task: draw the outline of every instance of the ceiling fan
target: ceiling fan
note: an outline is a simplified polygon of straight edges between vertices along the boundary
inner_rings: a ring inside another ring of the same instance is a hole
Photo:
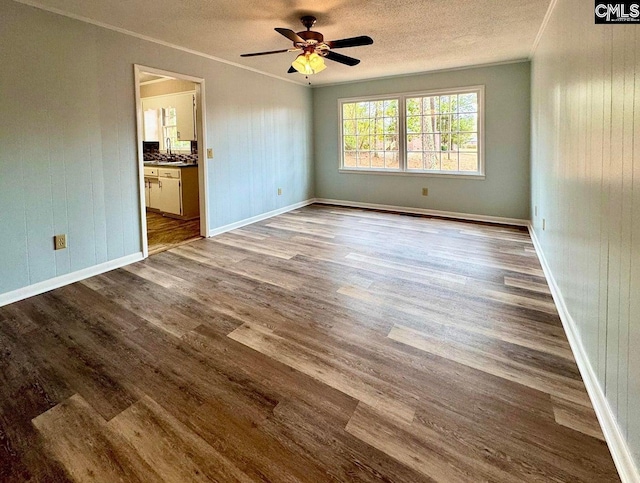
[[[331,41],[325,41],[323,36],[320,32],[310,31],[316,22],[315,16],[303,16],[300,20],[307,30],[296,33],[290,29],[282,28],[275,28],[276,31],[293,42],[293,48],[255,53],[242,54],[241,57],[249,57],[288,52],[302,52],[296,57],[287,73],[299,72],[306,75],[317,73],[325,69],[324,58],[350,66],[356,66],[361,60],[334,52],[333,49],[370,45],[374,42],[370,36],[360,36]]]

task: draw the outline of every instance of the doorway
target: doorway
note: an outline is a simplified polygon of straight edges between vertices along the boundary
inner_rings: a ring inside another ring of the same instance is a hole
[[[205,123],[204,96],[204,79],[148,67],[134,65],[137,119],[138,160],[140,182],[141,226],[142,249],[144,257],[181,245],[208,235]]]

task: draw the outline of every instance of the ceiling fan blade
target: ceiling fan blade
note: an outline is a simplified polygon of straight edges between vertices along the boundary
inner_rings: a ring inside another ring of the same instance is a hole
[[[297,71],[294,67],[290,66],[287,72],[287,73],[291,74],[292,73],[296,73]]]
[[[330,60],[351,66],[354,66],[360,63],[360,60],[340,54],[335,52],[330,51],[325,54],[326,58]]]
[[[290,40],[295,43],[299,43],[304,44],[306,43],[304,39],[303,39],[290,29],[282,28],[275,28],[275,31],[286,37]]]
[[[241,57],[248,57],[266,55],[280,53],[288,52],[290,49],[281,49],[283,50],[268,51],[255,53],[241,54]]]
[[[331,49],[353,47],[373,44],[373,39],[368,36],[359,36],[357,37],[348,38],[337,40],[331,41],[325,42]]]

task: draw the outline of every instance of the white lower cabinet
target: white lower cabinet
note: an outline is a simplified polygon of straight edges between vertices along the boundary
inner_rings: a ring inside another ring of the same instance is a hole
[[[160,188],[159,210],[163,212],[178,215],[182,215],[181,202],[182,199],[180,179],[168,178],[159,178]]]
[[[160,209],[160,202],[161,194],[159,182],[158,178],[152,178],[148,180],[149,201],[147,207],[154,209]]]

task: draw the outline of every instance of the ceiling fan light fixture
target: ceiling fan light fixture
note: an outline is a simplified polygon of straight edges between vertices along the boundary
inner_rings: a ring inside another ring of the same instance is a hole
[[[303,74],[308,75],[320,72],[326,68],[323,58],[314,52],[314,53],[305,52],[297,56],[291,65],[297,71]]]
[[[308,61],[310,66],[314,73],[318,73],[326,68],[323,57],[314,52],[308,56]]]

